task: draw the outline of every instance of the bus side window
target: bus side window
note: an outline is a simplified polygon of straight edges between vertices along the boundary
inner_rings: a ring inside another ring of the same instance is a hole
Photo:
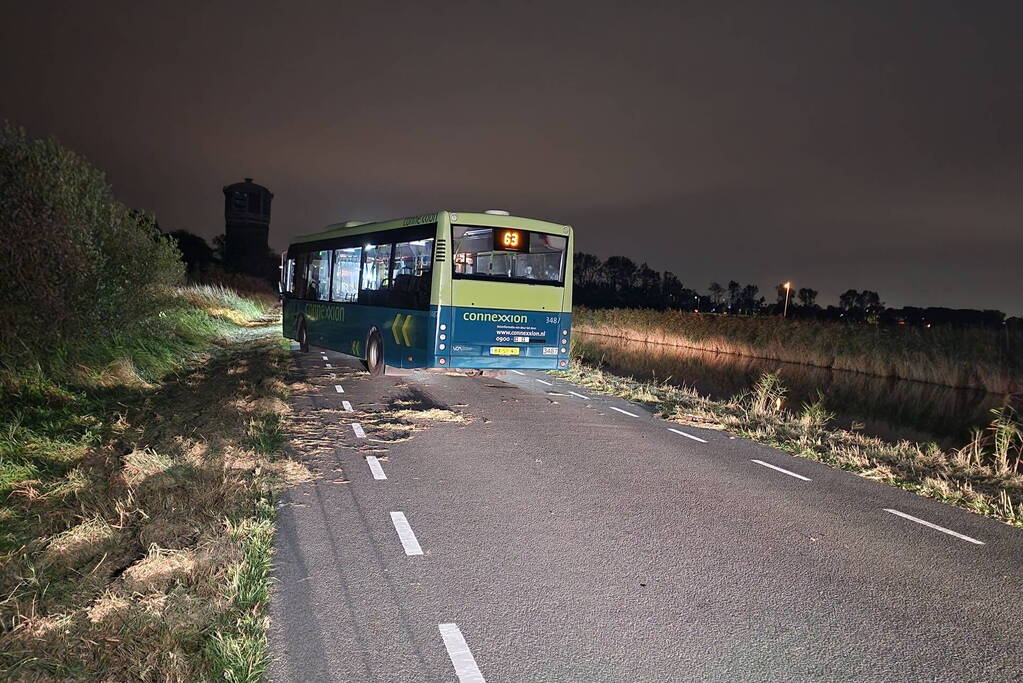
[[[393,274],[393,282],[390,305],[401,308],[425,310],[429,309],[433,247],[434,239],[424,239],[395,244]]]
[[[282,292],[288,294],[292,294],[294,290],[295,259],[289,257],[285,262],[283,275]]]
[[[302,299],[307,298],[308,264],[309,254],[297,254],[295,261],[295,265],[293,285],[293,291],[296,297]]]
[[[359,294],[359,302],[372,305],[383,306],[389,305],[388,291],[391,285],[390,264],[392,247],[391,243],[382,245],[367,245],[363,251],[361,284]]]
[[[359,287],[362,246],[343,249],[334,250],[333,275],[333,280],[331,300],[337,302],[353,302],[357,300]]]
[[[310,253],[308,284],[308,294],[306,298],[325,301],[329,300],[330,278],[330,251],[324,250]]]

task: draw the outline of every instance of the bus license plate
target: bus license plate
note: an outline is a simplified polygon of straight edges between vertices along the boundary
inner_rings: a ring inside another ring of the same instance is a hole
[[[490,355],[507,356],[516,356],[520,355],[520,349],[517,347],[494,347],[490,347]]]

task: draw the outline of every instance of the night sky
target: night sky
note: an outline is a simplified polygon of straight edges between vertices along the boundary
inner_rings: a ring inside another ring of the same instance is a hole
[[[811,2],[600,3],[508,2],[219,3],[5,3],[0,40],[0,114],[40,136],[53,134],[106,172],[122,202],[155,212],[164,230],[185,229],[210,237],[223,231],[223,185],[251,176],[274,191],[271,245],[281,249],[291,237],[343,219],[383,219],[435,211],[496,209],[575,225],[578,249],[604,257],[618,253],[676,273],[687,285],[704,291],[711,280],[754,282],[770,300],[779,280],[820,289],[819,303],[829,304],[846,288],[876,289],[888,304],[991,308],[1023,313],[1023,1]]]

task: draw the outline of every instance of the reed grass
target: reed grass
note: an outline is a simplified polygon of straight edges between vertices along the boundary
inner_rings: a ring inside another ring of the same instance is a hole
[[[757,358],[926,382],[954,387],[979,389],[998,394],[1023,393],[1023,334],[1018,331],[938,326],[930,328],[914,327],[882,327],[873,325],[786,319],[778,317],[747,317],[689,312],[630,309],[575,309],[572,329],[585,333]]]

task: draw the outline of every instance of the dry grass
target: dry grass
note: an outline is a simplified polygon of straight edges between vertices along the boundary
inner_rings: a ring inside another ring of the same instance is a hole
[[[0,512],[4,533],[0,574],[0,670],[14,680],[87,678],[101,680],[260,680],[267,658],[265,635],[273,520],[272,491],[309,476],[303,466],[280,457],[281,436],[279,411],[288,392],[284,379],[290,359],[271,334],[222,344],[224,348],[157,388],[132,381],[128,372],[124,386],[106,380],[93,391],[115,391],[112,402],[88,403],[89,413],[54,432],[45,415],[37,420],[25,411],[6,437],[38,455],[35,472],[9,485]],[[55,393],[44,405],[75,400]]]
[[[989,429],[979,431],[967,447],[949,452],[934,445],[903,441],[892,443],[851,430],[828,428],[830,417],[819,401],[803,405],[797,412],[783,408],[784,389],[775,376],[763,376],[754,390],[725,401],[715,401],[699,395],[694,389],[657,383],[645,383],[611,374],[581,363],[569,371],[554,373],[596,391],[600,391],[650,406],[666,419],[696,426],[720,429],[811,459],[958,506],[1016,526],[1023,526],[1023,426],[1009,408],[997,412]]]
[[[271,320],[276,301],[267,296],[255,297],[250,295],[242,296],[236,290],[221,284],[194,284],[189,286],[177,288],[176,293],[194,306],[217,318],[221,318],[239,327],[254,327],[264,325]]]
[[[579,332],[672,346],[858,372],[881,377],[893,377],[956,387],[983,389],[992,393],[1005,394],[1023,391],[1023,339],[1017,331],[945,327],[923,328],[916,327],[896,328],[831,322],[783,319],[776,316],[751,318],[736,316],[684,312],[626,309],[578,310],[574,312],[573,329]]]

